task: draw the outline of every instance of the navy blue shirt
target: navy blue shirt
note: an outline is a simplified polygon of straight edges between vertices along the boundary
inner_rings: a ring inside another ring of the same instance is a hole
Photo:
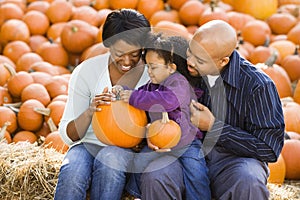
[[[230,63],[221,71],[220,76],[213,87],[210,87],[207,82],[207,77],[203,77],[199,82],[198,87],[204,90],[204,95],[198,101],[209,107],[216,119],[211,131],[207,132],[205,137],[204,144],[211,149],[214,145],[221,146],[225,151],[230,152],[239,156],[256,158],[262,161],[269,162],[273,162],[277,160],[283,146],[285,125],[283,115],[281,103],[277,90],[272,80],[263,72],[259,70],[249,62],[244,59],[235,51],[230,58]]]

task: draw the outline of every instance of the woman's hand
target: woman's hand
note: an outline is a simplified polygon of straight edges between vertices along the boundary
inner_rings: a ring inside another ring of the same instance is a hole
[[[93,98],[89,107],[89,112],[91,116],[94,112],[102,111],[100,110],[102,109],[97,106],[101,105],[109,105],[115,98],[115,94],[112,93],[108,91],[108,87],[105,87],[102,93],[97,95]]]

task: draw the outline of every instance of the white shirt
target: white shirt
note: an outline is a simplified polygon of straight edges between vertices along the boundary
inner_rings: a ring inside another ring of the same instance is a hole
[[[93,57],[87,60],[78,65],[72,73],[69,84],[68,95],[68,99],[66,105],[65,110],[59,125],[59,131],[64,142],[70,146],[83,142],[97,144],[101,146],[107,146],[98,140],[94,133],[91,124],[87,131],[85,136],[79,141],[73,142],[68,136],[66,130],[68,123],[76,118],[89,108],[90,103],[93,97],[97,94],[101,94],[103,90],[106,86],[110,90],[112,87],[108,66],[109,59],[110,53],[108,53]],[[137,88],[145,84],[149,79],[146,67],[136,87]]]

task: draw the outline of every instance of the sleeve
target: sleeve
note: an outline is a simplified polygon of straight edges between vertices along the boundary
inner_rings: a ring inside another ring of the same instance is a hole
[[[283,146],[285,124],[284,121],[281,103],[276,90],[275,85],[271,83],[264,87],[257,89],[248,104],[246,109],[250,112],[247,115],[245,122],[248,130],[243,130],[237,127],[234,127],[221,121],[216,119],[214,124],[210,132],[208,132],[205,139],[211,142],[215,141],[221,146],[233,153],[240,156],[251,157],[257,158],[266,162],[275,162],[279,155]]]
[[[160,85],[160,89],[152,91],[148,91],[146,86],[142,87],[137,90],[133,91],[129,100],[129,104],[142,110],[154,112],[169,112],[174,110],[178,108],[181,104],[186,103],[183,101],[189,101],[189,98],[185,98],[190,95],[190,91],[186,89],[188,85],[187,81],[176,80],[166,83],[162,88]]]
[[[86,91],[90,91],[87,89],[88,85],[81,77],[80,67],[78,66],[73,72],[69,82],[68,93],[68,98],[62,118],[59,125],[59,132],[64,142],[70,146],[77,142],[78,141],[74,142],[68,137],[67,132],[67,126],[69,122],[75,119],[87,109],[90,103],[90,94]]]

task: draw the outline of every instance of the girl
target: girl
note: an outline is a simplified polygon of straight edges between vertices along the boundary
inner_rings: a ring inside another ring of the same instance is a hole
[[[136,155],[134,161],[134,167],[136,174],[132,174],[126,188],[128,192],[136,197],[144,199],[150,198],[161,199],[172,199],[171,195],[166,197],[147,197],[142,188],[141,174],[157,170],[152,168],[150,163],[154,162],[159,158],[166,156],[170,156],[175,157],[169,164],[178,158],[183,167],[184,176],[185,192],[184,199],[210,199],[209,178],[208,180],[207,169],[201,146],[201,140],[203,136],[199,129],[191,124],[189,106],[192,100],[197,98],[192,87],[183,75],[176,70],[179,65],[185,65],[181,67],[186,67],[186,62],[185,58],[188,45],[187,41],[180,37],[162,38],[161,34],[155,35],[154,34],[149,37],[144,50],[143,58],[148,68],[148,73],[151,81],[136,90],[125,90],[120,92],[121,99],[129,102],[129,104],[139,109],[147,111],[150,119],[150,123],[161,118],[162,112],[168,112],[169,119],[173,120],[179,124],[181,128],[182,135],[178,144],[171,149],[160,149],[152,144],[148,141],[148,145],[143,148],[140,154]],[[166,185],[166,191],[169,186]],[[197,92],[199,96],[202,94]]]

